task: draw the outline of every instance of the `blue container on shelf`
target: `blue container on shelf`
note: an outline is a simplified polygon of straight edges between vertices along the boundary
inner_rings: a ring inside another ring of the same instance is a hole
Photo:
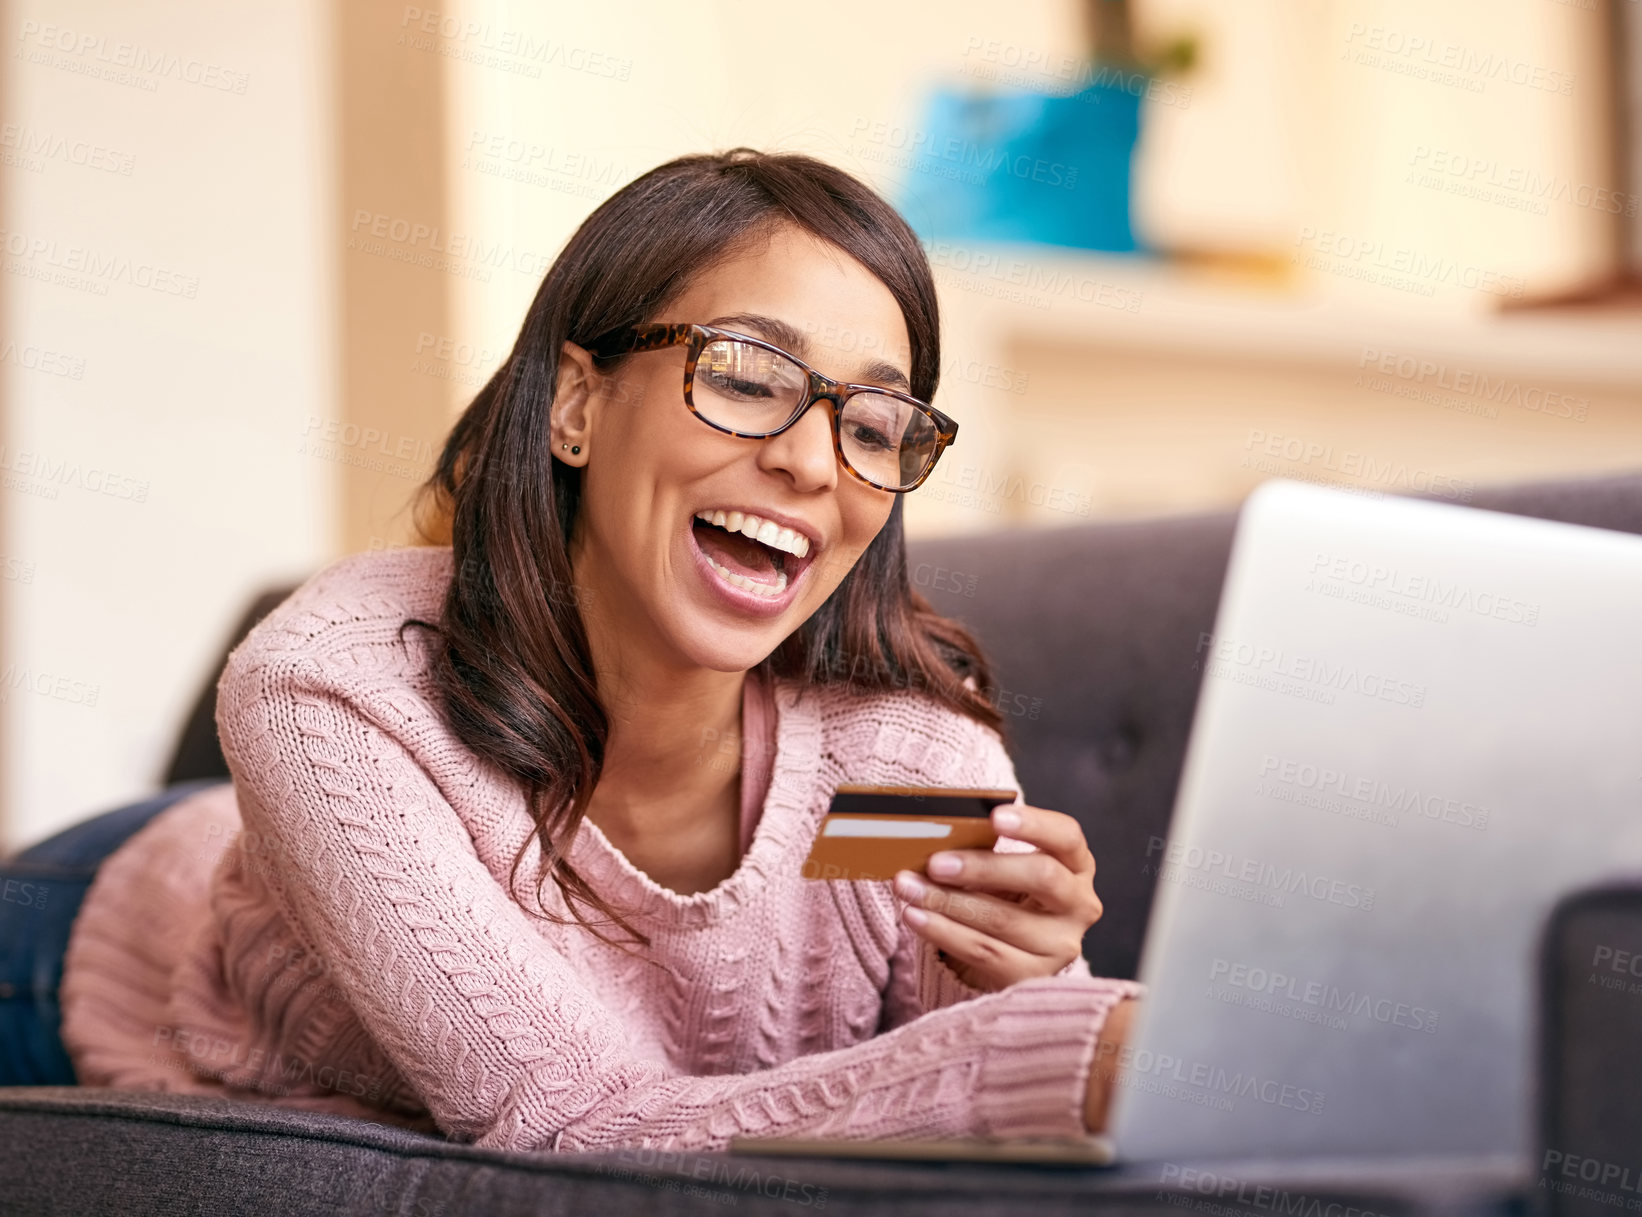
[[[1097,250],[1131,252],[1139,249],[1130,224],[1131,165],[1139,130],[1140,96],[1118,85],[1096,84],[1064,97],[1037,93],[967,94],[942,87],[931,96],[922,125],[907,134],[897,159],[906,171],[897,205],[922,238],[1028,242]]]

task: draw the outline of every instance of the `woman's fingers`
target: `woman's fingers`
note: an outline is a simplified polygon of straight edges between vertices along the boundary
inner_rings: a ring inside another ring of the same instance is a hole
[[[931,856],[924,876],[902,870],[895,878],[895,893],[907,903],[902,916],[918,935],[942,951],[953,969],[972,986],[1000,988],[1025,977],[1055,974],[1081,953],[1083,933],[1102,915],[1102,906],[1093,889],[1094,861],[1077,820],[1058,812],[1019,804],[994,809],[993,822],[1000,835],[1035,847],[1027,851],[947,850]]]
[[[929,878],[942,886],[1006,894],[1034,902],[1046,912],[1077,918],[1087,918],[1087,925],[1098,919],[1103,909],[1092,885],[1092,869],[1080,874],[1069,870],[1061,861],[1045,852],[1003,853],[981,850],[951,850],[934,854],[926,867]]]
[[[991,937],[1028,955],[1062,961],[1081,951],[1081,935],[1075,922],[1067,918],[1047,916],[1015,902],[986,893],[941,887],[909,871],[901,871],[895,879],[895,893],[913,907],[936,914],[963,927]]]
[[[1003,940],[939,912],[909,904],[902,914],[918,935],[946,954],[961,978],[974,987],[997,989],[1024,977],[1054,974],[1060,966],[1050,959],[1021,949]]]
[[[994,827],[999,835],[1026,842],[1059,861],[1074,873],[1088,872],[1092,876],[1095,871],[1095,860],[1088,848],[1082,827],[1075,818],[1064,813],[1023,804],[995,807],[991,816]]]

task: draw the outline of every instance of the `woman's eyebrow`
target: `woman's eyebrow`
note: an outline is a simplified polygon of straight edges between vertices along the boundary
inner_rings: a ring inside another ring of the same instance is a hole
[[[741,328],[756,331],[758,335],[804,359],[812,357],[806,335],[788,322],[761,314],[739,313],[715,318],[706,324],[727,328]],[[883,360],[873,360],[864,364],[860,374],[864,382],[873,382],[902,391],[910,391],[910,383],[906,374],[893,364]]]

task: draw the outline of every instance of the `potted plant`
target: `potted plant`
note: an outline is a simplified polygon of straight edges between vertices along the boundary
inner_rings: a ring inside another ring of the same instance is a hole
[[[1128,0],[1084,0],[1089,55],[1055,55],[973,38],[966,52],[970,75],[993,83],[987,90],[942,86],[928,100],[921,125],[909,133],[901,165],[908,171],[897,202],[917,230],[927,238],[1030,242],[1109,251],[1137,251],[1130,218],[1131,167],[1144,104],[1189,104],[1190,88],[1179,80],[1197,62],[1197,40],[1181,35],[1143,56],[1134,51]]]

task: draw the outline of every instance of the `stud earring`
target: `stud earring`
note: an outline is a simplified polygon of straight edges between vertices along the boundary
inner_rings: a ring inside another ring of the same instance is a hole
[[[578,455],[581,449],[579,445],[577,446],[573,446],[571,450],[573,455]]]

